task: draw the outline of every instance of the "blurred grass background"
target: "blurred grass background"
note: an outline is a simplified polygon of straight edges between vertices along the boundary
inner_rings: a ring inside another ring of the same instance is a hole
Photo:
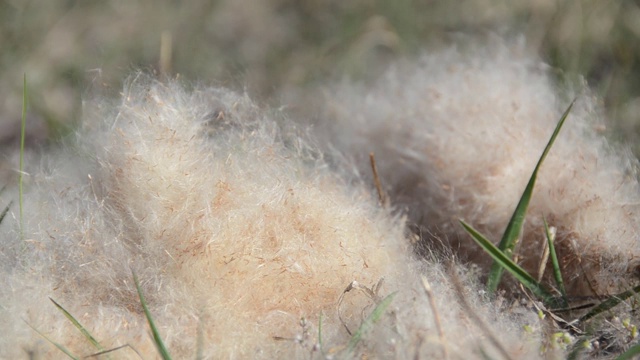
[[[359,78],[380,72],[391,59],[410,56],[448,44],[455,37],[482,34],[522,34],[533,48],[564,77],[574,78],[583,75],[603,101],[610,121],[610,129],[618,139],[635,142],[640,131],[640,5],[638,1],[577,0],[573,1],[534,0],[422,0],[219,0],[215,1],[131,0],[80,1],[66,0],[0,0],[0,148],[17,145],[22,97],[22,75],[27,74],[30,93],[27,144],[47,144],[73,127],[81,117],[82,99],[98,88],[117,93],[127,75],[139,68],[198,81],[246,90],[259,101],[277,106],[284,99],[291,100],[331,79],[347,75]],[[640,154],[640,146],[635,146],[636,154]]]

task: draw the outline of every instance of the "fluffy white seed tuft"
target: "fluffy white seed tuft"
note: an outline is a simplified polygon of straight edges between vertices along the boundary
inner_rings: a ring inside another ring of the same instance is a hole
[[[350,339],[345,327],[353,333],[382,298],[397,292],[389,308],[350,355],[405,358],[415,356],[464,358],[499,352],[458,300],[444,266],[433,259],[418,261],[413,257],[402,221],[376,205],[376,198],[359,186],[347,184],[326,165],[318,151],[308,145],[292,126],[276,114],[259,108],[246,97],[224,89],[202,88],[186,90],[176,82],[160,82],[141,76],[132,79],[119,102],[99,100],[90,107],[75,144],[42,158],[41,165],[32,162],[24,202],[26,218],[23,240],[15,206],[1,225],[0,323],[4,324],[0,345],[1,358],[60,358],[62,353],[29,327],[33,327],[80,357],[99,352],[49,301],[50,296],[71,313],[107,349],[128,345],[112,353],[115,358],[157,357],[131,276],[136,271],[160,334],[175,358],[190,358],[200,351],[205,358],[319,358],[343,353]],[[482,301],[465,269],[456,268],[467,287],[464,295],[475,313],[499,335],[507,351],[517,358],[538,357],[539,333],[523,336],[523,324],[539,328],[535,316],[499,309]],[[431,285],[432,301],[428,301],[419,275],[425,275]],[[437,311],[442,322],[438,331],[432,312]],[[318,344],[320,317],[322,321],[322,344]]]
[[[328,102],[326,115],[333,145],[355,158],[363,174],[370,173],[366,159],[370,152],[375,152],[381,180],[387,187],[396,206],[407,209],[412,222],[417,225],[426,243],[441,243],[463,259],[485,264],[490,260],[463,230],[457,221],[461,218],[498,243],[542,152],[562,114],[574,98],[578,99],[540,171],[517,252],[520,262],[533,274],[538,268],[544,240],[543,217],[557,229],[557,244],[570,295],[604,295],[628,288],[636,279],[639,256],[640,198],[636,173],[637,161],[630,154],[612,149],[601,133],[604,126],[598,105],[586,88],[567,89],[554,83],[546,66],[519,46],[491,45],[483,49],[477,47],[463,50],[455,48],[421,57],[419,61],[396,64],[370,87],[346,83],[333,89]],[[551,275],[550,265],[547,269],[547,280]]]

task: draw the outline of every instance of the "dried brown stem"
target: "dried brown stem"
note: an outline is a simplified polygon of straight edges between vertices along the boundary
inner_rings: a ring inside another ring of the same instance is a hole
[[[380,204],[384,207],[388,206],[388,198],[382,187],[378,173],[374,153],[370,152],[369,156],[370,158],[370,162],[374,179],[374,184],[378,193]]]

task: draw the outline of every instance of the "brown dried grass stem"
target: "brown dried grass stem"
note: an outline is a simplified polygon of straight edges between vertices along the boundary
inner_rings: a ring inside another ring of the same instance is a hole
[[[381,184],[377,169],[374,153],[370,152],[369,156],[374,182],[379,198],[380,203],[383,207],[387,207],[389,203],[387,202],[389,201],[388,197],[384,191]]]

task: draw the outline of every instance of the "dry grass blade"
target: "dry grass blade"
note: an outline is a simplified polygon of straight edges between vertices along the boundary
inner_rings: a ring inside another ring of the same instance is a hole
[[[372,152],[369,154],[371,167],[374,179],[374,184],[376,188],[379,198],[380,203],[383,207],[387,207],[389,203],[389,199],[387,195],[384,191],[382,187],[380,179],[378,173],[374,153]]]
[[[159,61],[160,73],[164,75],[170,75],[172,68],[173,39],[171,31],[164,31],[161,33],[160,46],[160,54]]]
[[[13,203],[13,201],[10,201],[9,203],[3,210],[0,214],[0,222],[1,224],[7,214],[10,208]]]
[[[434,315],[434,320],[439,337],[442,344],[443,352],[443,359],[449,359],[448,349],[444,332],[442,326],[440,318],[430,284],[425,276],[421,276],[422,283],[428,298],[430,306]]]
[[[536,277],[537,282],[541,282],[543,277],[546,270],[546,265],[548,261],[550,253],[549,246],[549,242],[547,241],[543,243],[543,249],[538,269],[538,274],[537,279]],[[548,232],[546,236],[548,240]]]
[[[456,271],[452,262],[449,269],[449,276],[451,277],[455,292],[464,311],[476,324],[488,338],[489,340],[503,356],[506,359],[512,359],[512,358],[496,337],[491,330],[475,312],[475,311],[466,300],[464,293],[463,287],[456,273]],[[486,358],[488,356],[484,354]]]

